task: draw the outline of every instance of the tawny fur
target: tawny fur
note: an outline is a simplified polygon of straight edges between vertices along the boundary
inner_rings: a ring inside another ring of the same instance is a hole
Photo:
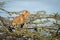
[[[27,19],[30,14],[27,10],[23,10],[22,13],[23,14],[19,14],[21,15],[15,17],[13,20],[12,24],[13,26],[18,25],[25,23],[26,23]]]

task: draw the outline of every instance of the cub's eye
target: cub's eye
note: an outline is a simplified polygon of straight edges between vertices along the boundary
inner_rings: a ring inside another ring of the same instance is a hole
[[[23,13],[22,16],[24,16]]]

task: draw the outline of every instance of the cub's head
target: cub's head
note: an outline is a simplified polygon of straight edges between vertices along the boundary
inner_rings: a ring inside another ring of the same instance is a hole
[[[26,10],[23,10],[22,13],[22,15],[27,17],[28,16],[30,15],[30,12]]]

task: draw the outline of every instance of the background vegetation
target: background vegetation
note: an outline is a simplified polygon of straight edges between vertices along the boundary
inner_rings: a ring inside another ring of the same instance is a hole
[[[0,10],[4,11],[8,14],[10,15],[7,17],[9,19],[3,18],[5,17],[0,16],[0,39],[3,40],[3,39],[6,40],[60,40],[60,14],[58,13],[46,14],[46,12],[44,11],[38,11],[34,14],[33,14],[27,19],[27,23],[28,27],[27,28],[23,28],[20,30],[13,30],[13,32],[9,32],[8,28],[11,24],[12,21],[14,17],[12,17],[13,14],[20,15],[18,14],[22,11],[16,12],[10,12],[4,9],[3,10],[5,2],[0,2]],[[37,28],[37,32],[36,30]],[[26,32],[26,30],[27,30],[27,31]]]

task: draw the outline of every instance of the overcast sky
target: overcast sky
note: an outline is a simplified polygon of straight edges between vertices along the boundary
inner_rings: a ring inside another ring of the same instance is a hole
[[[6,10],[11,11],[17,11],[24,10],[28,10],[33,13],[40,10],[40,11],[43,10],[47,12],[48,13],[59,12],[60,14],[60,0],[0,0],[1,1],[6,1],[6,4],[4,5]],[[1,12],[0,15],[2,15]]]

